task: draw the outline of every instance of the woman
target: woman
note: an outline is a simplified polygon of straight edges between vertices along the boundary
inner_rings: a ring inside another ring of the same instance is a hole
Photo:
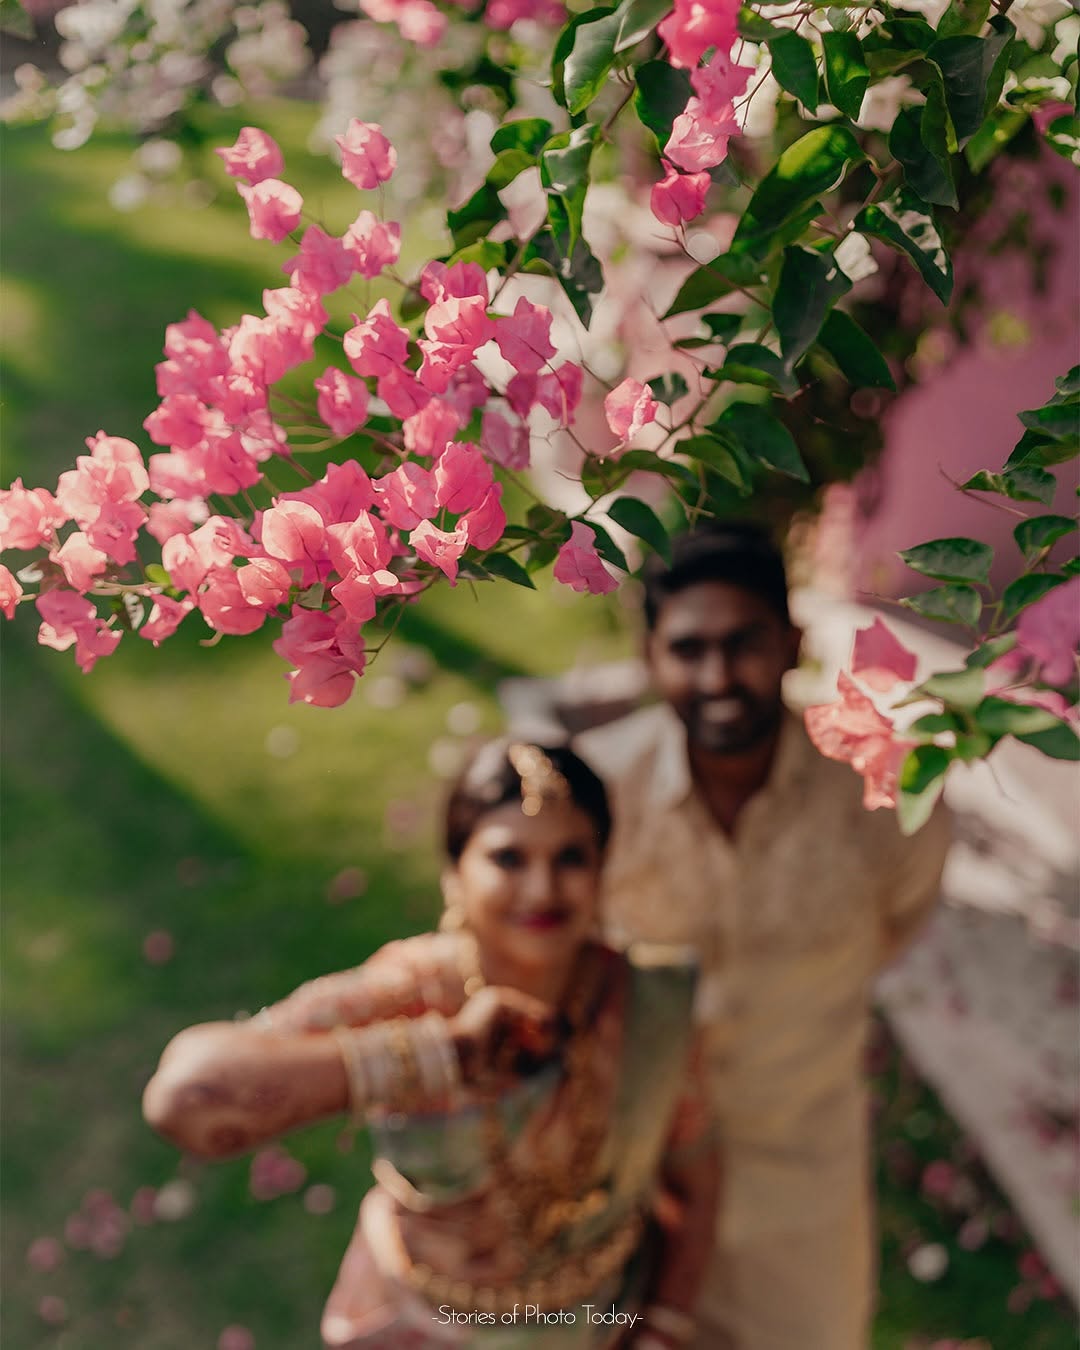
[[[710,1246],[717,1185],[717,1161],[689,1063],[693,967],[655,949],[621,956],[595,940],[600,870],[611,822],[602,783],[570,750],[499,742],[484,747],[451,793],[447,809],[444,930],[389,944],[356,969],[317,979],[245,1024],[213,1023],[182,1031],[168,1047],[143,1099],[147,1121],[183,1148],[204,1156],[224,1156],[256,1145],[295,1126],[349,1110],[373,1130],[376,1176],[322,1319],[323,1344],[333,1350],[436,1350],[448,1346],[492,1350],[675,1350],[694,1336],[692,1310]]]

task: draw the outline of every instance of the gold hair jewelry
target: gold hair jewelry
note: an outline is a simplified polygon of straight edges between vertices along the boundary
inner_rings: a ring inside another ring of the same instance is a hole
[[[550,758],[537,746],[523,743],[512,743],[507,750],[507,758],[521,779],[522,813],[530,817],[538,815],[545,802],[553,800],[565,800],[570,797],[570,787],[566,778],[554,765]]]

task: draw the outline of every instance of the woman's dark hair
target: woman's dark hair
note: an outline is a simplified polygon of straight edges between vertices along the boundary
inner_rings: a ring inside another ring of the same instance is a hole
[[[782,555],[765,529],[749,521],[716,521],[673,538],[671,562],[666,565],[658,555],[651,555],[642,573],[644,592],[643,608],[647,628],[653,630],[665,600],[691,586],[705,582],[723,582],[761,597],[785,624],[790,623],[786,574]]]
[[[501,739],[485,744],[478,750],[452,787],[446,806],[444,843],[447,856],[455,862],[459,859],[470,837],[485,814],[507,803],[525,799],[522,776],[512,761],[521,759],[521,751],[534,754],[538,751],[551,764],[547,772],[560,792],[552,795],[565,795],[591,819],[601,851],[605,850],[611,831],[612,822],[606,791],[602,782],[581,758],[565,746],[547,746]]]

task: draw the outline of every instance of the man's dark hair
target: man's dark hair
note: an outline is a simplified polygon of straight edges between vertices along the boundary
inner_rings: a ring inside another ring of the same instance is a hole
[[[767,531],[755,523],[743,521],[726,521],[703,525],[672,540],[672,560],[669,566],[657,555],[650,556],[642,572],[644,591],[643,609],[647,628],[654,628],[664,601],[687,588],[703,582],[720,582],[738,587],[763,598],[785,623],[790,623],[787,582],[783,558]]]

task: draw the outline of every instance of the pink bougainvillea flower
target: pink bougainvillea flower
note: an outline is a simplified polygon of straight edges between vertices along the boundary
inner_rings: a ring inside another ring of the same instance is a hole
[[[397,153],[378,125],[353,119],[349,124],[344,135],[334,138],[342,153],[342,175],[359,190],[373,189],[393,175],[397,162]]]
[[[374,483],[384,518],[397,529],[412,530],[423,520],[433,516],[438,508],[432,472],[409,460]]]
[[[93,546],[86,534],[76,531],[71,533],[60,548],[50,553],[50,557],[61,566],[68,584],[78,591],[84,592],[92,586],[94,578],[104,573],[108,563],[108,557],[105,552]]]
[[[471,360],[476,351],[494,332],[494,325],[486,312],[486,300],[479,297],[460,298],[447,295],[431,305],[425,315],[426,338],[418,341],[425,358],[419,376],[421,382],[436,393],[444,392],[454,372]]]
[[[144,420],[143,427],[155,444],[188,451],[198,445],[204,437],[211,418],[210,410],[200,398],[192,393],[174,392],[163,397],[159,407]]]
[[[48,1236],[35,1239],[31,1244],[27,1252],[27,1265],[37,1273],[50,1274],[61,1265],[65,1256],[63,1245],[54,1237]]]
[[[336,367],[329,367],[313,383],[318,394],[317,405],[318,415],[335,436],[343,439],[356,431],[366,421],[369,399],[368,388],[362,380],[346,374]]]
[[[171,933],[165,930],[153,930],[144,938],[142,946],[142,955],[149,965],[163,965],[168,963],[173,957],[175,953],[175,941]]]
[[[231,1324],[222,1330],[217,1342],[216,1350],[256,1350],[256,1343],[254,1335],[249,1328],[240,1324]]]
[[[723,116],[732,103],[745,92],[749,79],[754,73],[753,67],[735,65],[724,51],[717,50],[707,64],[691,71],[690,80],[695,92],[698,96],[706,113],[711,116]]]
[[[529,20],[547,27],[558,27],[566,20],[566,9],[559,0],[490,0],[484,11],[484,21],[491,28],[497,30],[507,30],[521,20]]]
[[[1039,665],[1039,680],[1049,685],[1070,686],[1077,680],[1077,657],[1080,646],[1080,576],[1074,576],[1022,611],[1017,625],[1018,647]]]
[[[864,806],[870,810],[895,806],[898,788],[897,779],[900,765],[915,743],[897,738],[893,723],[879,712],[868,697],[859,690],[848,674],[841,672],[838,677],[839,702],[807,708],[804,717],[808,734],[815,747],[826,757],[849,763],[864,779]]]
[[[568,426],[572,420],[581,397],[583,382],[583,369],[575,363],[567,361],[553,371],[544,371],[537,376],[534,399],[536,405],[544,408],[555,421],[564,426]]]
[[[290,702],[300,701],[323,707],[339,706],[350,698],[355,682],[355,676],[363,671],[365,660],[364,643],[356,625],[339,606],[329,612],[313,611],[294,606],[291,618],[283,624],[281,637],[272,644],[275,651],[297,668],[287,674],[290,684]],[[302,1180],[286,1189],[297,1189]]]
[[[378,397],[383,400],[392,415],[404,421],[422,410],[432,399],[433,393],[422,386],[411,372],[398,366],[394,366],[378,376],[376,390]]]
[[[375,494],[373,485],[365,470],[354,460],[347,460],[339,464],[329,464],[323,478],[295,492],[279,494],[276,504],[292,501],[300,501],[315,508],[326,525],[353,521],[361,512],[366,511],[374,504]]]
[[[670,63],[675,66],[690,69],[695,68],[707,50],[713,48],[722,53],[730,52],[736,37],[740,0],[676,0],[674,10],[657,27],[658,36],[668,45]]]
[[[401,227],[397,222],[382,222],[370,211],[365,209],[360,212],[343,237],[342,245],[354,270],[367,279],[374,279],[388,266],[392,265],[399,259]]]
[[[261,544],[266,553],[288,567],[299,566],[317,571],[326,558],[326,533],[324,521],[314,506],[302,501],[290,500],[281,502],[263,513],[261,524]]]
[[[604,404],[605,416],[612,432],[623,442],[630,440],[646,425],[655,420],[659,406],[649,387],[634,379],[628,377],[605,397]]]
[[[572,525],[571,537],[560,549],[553,571],[555,579],[576,591],[603,594],[617,589],[618,583],[615,577],[608,571],[596,550],[594,531],[582,521],[575,521]]]
[[[433,472],[433,479],[437,504],[455,514],[471,510],[479,504],[492,484],[492,471],[478,448],[470,443],[452,442],[436,462]]]
[[[387,299],[381,298],[370,310],[366,319],[360,320],[354,315],[354,326],[345,333],[343,341],[345,353],[357,374],[365,377],[385,375],[403,365],[408,353],[408,333],[393,320]]]
[[[404,41],[423,47],[429,47],[438,43],[444,35],[448,22],[447,17],[428,0],[363,0],[361,8],[374,22],[395,23]]]
[[[513,423],[496,411],[491,410],[484,413],[482,419],[482,445],[485,452],[492,461],[512,471],[519,471],[528,467],[530,462],[530,435],[527,427],[520,423]]]
[[[38,635],[38,643],[63,652],[74,645],[76,663],[87,674],[99,658],[114,651],[121,638],[121,630],[109,628],[105,621],[99,618],[92,602],[75,592],[60,589],[47,592],[38,596],[35,603],[42,620]]]
[[[277,143],[264,131],[251,127],[243,127],[240,132],[234,145],[228,148],[218,148],[214,151],[223,161],[226,171],[230,176],[243,179],[253,185],[270,178],[277,178],[284,171],[284,157]]]
[[[1071,104],[1060,100],[1052,100],[1041,104],[1031,111],[1031,120],[1040,135],[1045,135],[1051,125],[1057,118],[1073,114],[1075,110]]]
[[[217,567],[210,570],[204,580],[203,587],[197,598],[197,604],[207,624],[216,631],[228,635],[243,636],[255,631],[262,626],[266,617],[265,611],[251,605],[240,585],[237,570],[231,567]]]
[[[442,399],[433,398],[426,406],[403,421],[404,444],[407,451],[423,456],[436,457],[443,451],[461,426],[461,417],[459,411]]]
[[[282,271],[289,277],[291,286],[320,295],[332,293],[345,284],[356,269],[354,256],[347,250],[344,240],[328,235],[319,225],[310,225],[302,236],[300,253],[283,264]]]
[[[370,575],[387,567],[393,556],[393,548],[384,525],[378,517],[362,510],[355,519],[330,525],[327,530],[328,551],[335,571],[343,578],[357,572]]]
[[[52,494],[43,488],[25,489],[21,478],[16,478],[9,489],[0,490],[0,549],[13,548],[23,550],[32,549],[48,542],[54,529],[64,523],[68,518]]]
[[[1025,706],[1042,708],[1063,720],[1075,719],[1077,710],[1060,691],[1033,687],[1030,681],[1038,675],[1038,667],[1027,652],[1018,645],[998,658],[986,668],[986,693]]]
[[[492,392],[485,378],[475,365],[469,364],[455,372],[442,399],[456,409],[464,422],[468,419],[473,411],[484,406],[490,397]]]
[[[252,186],[238,183],[238,190],[248,209],[251,235],[254,239],[278,243],[285,239],[299,224],[303,206],[301,194],[294,187],[275,178],[268,178]]]
[[[86,527],[87,538],[94,547],[102,550],[121,565],[132,562],[136,559],[136,538],[138,531],[147,519],[147,513],[137,502],[124,501],[120,502],[107,502],[103,504],[94,522]]]
[[[456,581],[459,559],[469,541],[467,528],[462,522],[451,532],[444,531],[433,525],[430,520],[424,520],[410,533],[410,543],[419,557],[440,569],[452,584]]]
[[[288,599],[292,584],[290,574],[280,561],[269,557],[252,559],[247,565],[238,569],[236,575],[242,592],[248,603],[265,611],[272,611]]]
[[[653,186],[650,198],[650,205],[653,215],[663,223],[676,226],[695,218],[703,211],[707,194],[711,184],[711,177],[707,171],[691,174],[682,174],[671,164],[665,160],[665,177]]]
[[[898,682],[910,682],[915,679],[917,660],[915,654],[902,645],[880,617],[875,617],[872,626],[857,631],[854,642],[851,673],[872,690],[888,693]]]
[[[664,149],[664,154],[669,161],[688,172],[695,173],[715,167],[726,159],[730,137],[741,131],[732,106],[720,111],[706,109],[700,98],[692,97],[674,122],[671,135]]]
[[[421,272],[419,287],[421,294],[433,305],[447,297],[468,298],[479,298],[486,306],[489,300],[489,287],[486,273],[479,264],[458,262],[449,266],[441,261],[434,260],[427,263]]]
[[[17,579],[6,566],[0,563],[0,612],[3,612],[8,619],[13,619],[17,605],[23,593],[23,588]]]
[[[152,642],[155,647],[175,632],[180,622],[195,607],[192,599],[176,600],[168,596],[160,595],[156,597],[147,619],[138,630],[139,637]]]
[[[65,519],[74,519],[84,527],[94,522],[104,504],[137,500],[149,486],[149,476],[140,451],[132,442],[123,438],[108,436],[101,430],[95,437],[88,438],[86,442],[91,451],[90,456],[77,456],[76,469],[61,474],[58,484],[57,502]]]
[[[503,357],[518,373],[537,374],[556,352],[550,338],[552,314],[545,306],[532,304],[526,297],[520,295],[512,315],[499,318],[495,322],[494,338]]]
[[[507,525],[506,515],[501,503],[503,489],[501,484],[493,483],[478,506],[461,517],[458,528],[465,528],[469,544],[481,550],[492,548],[502,537]]]

